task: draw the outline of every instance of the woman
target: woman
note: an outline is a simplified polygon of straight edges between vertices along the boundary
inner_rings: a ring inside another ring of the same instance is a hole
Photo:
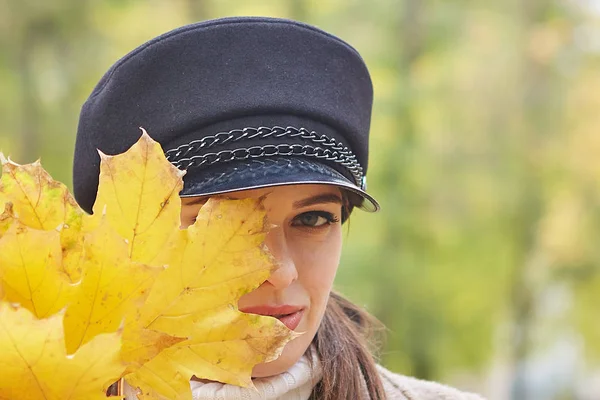
[[[276,227],[268,234],[267,245],[280,266],[257,290],[240,298],[239,307],[244,312],[275,316],[291,329],[306,333],[288,344],[277,361],[256,366],[252,372],[258,392],[213,382],[191,382],[195,398],[368,399],[470,399],[478,396],[461,393],[448,387],[395,375],[376,364],[368,348],[368,335],[372,329],[372,319],[358,307],[331,291],[341,252],[341,226],[355,207],[371,212],[380,209],[376,201],[365,192],[372,91],[369,73],[359,54],[345,42],[314,27],[288,20],[264,18],[228,18],[186,26],[149,41],[117,62],[101,80],[82,108],[76,145],[74,168],[74,193],[82,208],[91,211],[98,183],[99,158],[96,149],[109,154],[121,153],[138,139],[141,125],[165,148],[168,160],[187,172],[184,178],[182,224],[190,225],[206,197],[220,195],[232,198],[263,197],[269,221]],[[128,398],[133,398],[130,388],[123,388]]]

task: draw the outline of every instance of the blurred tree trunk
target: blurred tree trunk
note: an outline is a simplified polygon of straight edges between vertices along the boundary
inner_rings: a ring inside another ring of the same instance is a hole
[[[412,190],[414,180],[411,163],[415,159],[418,145],[414,114],[416,89],[413,82],[413,71],[414,65],[424,51],[425,45],[423,38],[423,19],[424,6],[422,0],[405,0],[400,29],[397,34],[400,38],[401,47],[399,56],[400,78],[403,82],[401,89],[405,91],[399,110],[400,118],[400,130],[402,137],[396,155],[391,154],[392,160],[396,157],[400,157],[405,160],[404,165],[394,168],[399,176],[388,182],[398,188],[394,196],[398,199],[406,196],[406,218],[415,218],[420,190]],[[412,366],[412,374],[423,379],[432,379],[434,374],[434,362],[430,356],[432,345],[431,341],[433,336],[429,333],[435,324],[430,318],[426,310],[420,310],[421,303],[416,303],[409,319],[405,320],[408,344],[407,349]],[[422,251],[425,247],[421,236],[418,230],[420,223],[410,222],[401,223],[393,227],[393,231],[387,236],[390,241],[389,245],[399,254],[404,251],[414,252],[415,256],[409,262],[417,264],[407,268],[421,268],[419,261],[426,255]],[[405,242],[405,249],[401,249],[399,245],[399,237]],[[410,231],[406,229],[407,225],[413,227]],[[412,303],[414,299],[403,299]],[[394,310],[388,306],[389,311]]]
[[[553,110],[552,98],[549,94],[556,91],[552,77],[551,63],[543,63],[533,57],[531,37],[533,31],[541,26],[553,3],[546,0],[518,0],[516,14],[521,16],[520,37],[519,43],[522,47],[520,71],[520,98],[522,113],[522,128],[513,139],[514,152],[521,161],[519,183],[519,206],[514,216],[515,237],[521,253],[522,262],[515,266],[511,280],[512,296],[512,369],[513,373],[512,396],[513,400],[525,400],[530,398],[527,385],[528,379],[527,362],[532,352],[532,333],[536,316],[536,303],[546,281],[549,264],[538,242],[538,230],[541,217],[544,210],[543,173],[539,155],[544,143],[557,129],[557,115]]]
[[[430,344],[433,322],[421,303],[412,296],[414,284],[410,278],[423,265],[422,258],[424,254],[423,237],[420,230],[418,205],[421,192],[415,188],[413,163],[416,158],[418,144],[414,118],[414,96],[413,72],[414,64],[425,50],[422,19],[425,4],[420,0],[405,0],[390,35],[397,38],[395,47],[389,48],[391,60],[395,65],[398,80],[396,90],[400,95],[396,96],[393,110],[398,129],[398,133],[386,152],[386,159],[377,162],[390,166],[383,171],[382,182],[388,186],[387,205],[391,206],[394,217],[386,220],[384,237],[386,241],[384,255],[393,257],[396,268],[379,270],[378,284],[381,288],[381,292],[389,295],[379,297],[375,312],[390,329],[390,341],[401,348],[409,363],[410,371],[401,371],[424,379],[432,378],[434,369],[429,355],[432,348]],[[385,265],[387,261],[383,260],[378,264]]]

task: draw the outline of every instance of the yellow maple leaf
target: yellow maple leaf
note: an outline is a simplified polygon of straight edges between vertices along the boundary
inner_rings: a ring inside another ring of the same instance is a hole
[[[167,364],[183,369],[183,362],[174,363],[169,355],[173,352],[160,353],[163,349],[171,347],[179,349],[177,353],[180,360],[185,348],[201,348],[209,341],[215,348],[241,338],[248,343],[259,337],[268,344],[262,348],[248,346],[240,352],[230,351],[233,364],[240,364],[241,359],[252,359],[253,363],[246,363],[243,368],[238,368],[245,376],[239,379],[232,378],[237,372],[230,371],[228,382],[249,384],[252,366],[267,359],[280,351],[281,343],[291,339],[290,331],[273,318],[263,317],[260,325],[254,316],[247,316],[237,311],[237,299],[266,280],[273,267],[273,262],[261,246],[266,234],[265,213],[260,200],[227,201],[211,199],[202,209],[195,224],[187,229],[180,229],[181,204],[178,193],[182,186],[182,173],[166,161],[159,145],[144,132],[139,141],[125,153],[113,156],[101,155],[101,162],[98,197],[94,206],[94,221],[83,221],[90,227],[97,226],[100,214],[128,242],[130,260],[168,267],[157,279],[148,297],[138,312],[134,321],[126,321],[123,340],[124,357],[130,364],[129,371],[133,371],[158,355],[153,365],[170,360]],[[207,332],[199,329],[199,325],[211,319],[230,322],[233,309],[238,322],[237,336],[223,337],[221,342],[207,339]],[[222,366],[211,370],[204,367],[195,373],[210,379],[219,380],[223,374]],[[177,374],[180,385],[192,376],[187,372]],[[254,353],[259,354],[253,359],[249,353]],[[273,328],[262,331],[264,325]]]
[[[77,287],[64,318],[65,337],[67,352],[71,354],[98,334],[116,331],[125,317],[141,306],[157,275],[161,272],[163,268],[153,268],[130,261],[128,254],[128,246],[125,240],[116,233],[107,222],[103,220],[98,227],[85,236],[84,243],[85,254],[83,264],[83,274],[81,282]]]
[[[164,350],[181,342],[186,340],[186,338],[177,337],[161,332],[143,328],[133,323],[126,325],[123,332],[121,354],[123,360],[128,366],[126,372],[128,374],[136,371],[159,354]]]
[[[58,311],[66,305],[70,297],[70,286],[66,277],[62,272],[60,265],[62,257],[59,231],[52,230],[46,231],[34,229],[24,225],[20,221],[13,218],[9,223],[8,228],[0,238],[0,278],[7,300],[20,304],[31,311],[39,318],[44,318]]]
[[[119,358],[120,344],[120,334],[116,333],[97,336],[71,357],[67,357],[64,347],[62,327],[62,315],[58,314],[46,319],[37,319],[26,309],[14,307],[0,300],[0,400],[83,400],[106,399],[106,388],[121,376],[126,367]]]
[[[132,386],[138,388],[138,399],[175,399],[188,400],[192,398],[189,381],[192,377],[208,379],[247,387],[252,385],[251,372],[254,365],[275,360],[288,341],[299,335],[293,334],[276,319],[254,315],[244,314],[227,307],[198,315],[198,322],[195,327],[194,338],[169,347],[132,374],[126,375],[125,379]]]
[[[159,144],[151,139],[145,131],[138,142],[123,154],[111,156],[100,153],[101,160],[98,195],[93,208],[94,216],[90,222],[91,226],[98,226],[100,218],[106,218],[114,229],[128,242],[130,258],[134,261],[151,265],[171,236],[179,227],[179,218],[181,207],[179,193],[183,186],[181,177],[185,174],[166,160]]]
[[[14,215],[12,203],[8,202],[3,205],[4,210],[0,216],[0,237],[6,232],[12,223],[15,217]]]
[[[125,378],[134,386],[140,388],[143,398],[191,399],[189,380],[193,376],[244,386],[251,386],[250,373],[254,365],[272,360],[293,337],[290,331],[276,319],[240,313],[237,309],[237,300],[266,280],[274,265],[273,261],[261,246],[266,234],[265,215],[261,202],[253,199],[230,201],[211,199],[201,209],[194,224],[174,237],[161,255],[170,260],[169,266],[157,281],[142,309],[139,323],[144,327],[164,332],[174,336],[189,337],[189,340],[168,348],[137,371]]]
[[[20,308],[20,316],[1,321],[6,338],[20,334],[23,322],[33,333],[35,326],[45,327],[30,345],[19,342],[24,354],[34,350],[51,324],[53,345],[62,340],[70,359],[84,354],[103,337],[118,338],[121,360],[126,367],[120,372],[148,398],[192,399],[188,382],[193,376],[246,386],[251,385],[250,373],[254,365],[275,359],[294,334],[276,319],[242,313],[236,308],[239,298],[265,282],[275,265],[263,245],[266,234],[265,212],[261,200],[209,200],[202,208],[195,223],[187,229],[180,229],[182,173],[167,161],[159,145],[144,132],[139,141],[126,153],[113,156],[101,155],[100,182],[93,216],[86,215],[71,202],[72,197],[37,164],[21,166],[3,161],[4,171],[0,197],[6,208],[0,216],[0,275],[4,301],[18,303],[35,313],[36,319]],[[41,366],[52,360],[63,362],[64,354],[39,352]],[[87,380],[78,391],[82,393],[97,393],[99,380]],[[44,373],[36,375],[40,387],[55,385],[47,381],[57,378]],[[0,375],[0,386],[14,390],[16,381],[10,382]],[[31,398],[50,398],[59,392],[52,389],[50,394]],[[80,369],[92,368],[80,357]],[[65,315],[53,314],[65,305]],[[2,302],[3,314],[10,307]],[[21,365],[32,367],[27,358]],[[62,323],[61,331],[54,326]]]
[[[141,311],[140,323],[148,328],[179,335],[188,332],[196,314],[216,309],[224,305],[233,308],[237,308],[237,299],[255,288],[267,279],[274,267],[274,262],[262,246],[266,235],[265,214],[261,202],[253,199],[226,201],[212,198],[201,208],[194,224],[184,230],[180,230],[164,248],[157,260],[169,265],[153,288]]]
[[[8,160],[2,160],[3,169],[0,181],[0,189],[6,201],[12,202],[15,211],[19,216],[21,222],[33,228],[44,230],[55,229],[61,225],[65,219],[66,207],[77,207],[70,197],[68,190],[63,184],[52,179],[48,173],[43,169],[38,161],[32,164],[20,165]],[[64,207],[58,207],[61,203]]]
[[[44,230],[59,230],[64,254],[61,268],[67,275],[71,282],[77,282],[81,272],[79,261],[81,256],[79,236],[83,212],[77,204],[65,185],[52,179],[38,161],[32,164],[20,165],[5,159],[0,153],[0,159],[2,163],[2,175],[0,179],[0,203],[12,203],[14,213],[22,224],[35,229]]]

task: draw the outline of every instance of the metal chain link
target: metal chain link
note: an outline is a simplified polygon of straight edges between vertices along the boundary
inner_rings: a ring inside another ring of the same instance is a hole
[[[170,149],[165,153],[168,159],[172,159],[187,158],[190,154],[194,154],[203,149],[209,149],[215,146],[222,145],[231,142],[237,142],[241,140],[264,139],[272,136],[276,138],[286,137],[303,139],[326,147],[352,158],[357,158],[348,148],[334,139],[324,135],[318,135],[315,131],[311,132],[304,128],[287,127],[287,128],[277,126],[272,128],[265,127],[255,128],[250,127],[234,130],[227,132],[221,132],[214,135],[205,136],[201,139],[182,145],[174,149]]]
[[[206,167],[217,163],[277,156],[300,156],[320,159],[342,165],[351,173],[359,187],[363,185],[363,169],[352,152],[336,140],[325,135],[320,135],[302,128],[286,127],[288,128],[276,127],[271,128],[262,127],[258,128],[246,128],[218,133],[180,146],[174,149],[168,150],[165,154],[168,160],[179,169],[187,170],[189,168]],[[254,146],[216,152],[210,152],[198,155],[199,150],[205,150],[232,142],[234,143],[242,140],[261,139],[272,137],[279,138],[301,138],[317,145],[286,144]]]

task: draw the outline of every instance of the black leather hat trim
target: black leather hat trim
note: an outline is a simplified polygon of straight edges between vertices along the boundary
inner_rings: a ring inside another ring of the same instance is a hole
[[[353,205],[366,211],[373,212],[378,211],[380,207],[375,199],[336,170],[322,163],[310,159],[285,157],[270,157],[262,159],[253,159],[217,164],[202,170],[191,169],[184,177],[184,188],[180,193],[181,197],[209,196],[237,191],[296,184],[324,184],[335,185],[358,196],[351,196],[359,200]]]

